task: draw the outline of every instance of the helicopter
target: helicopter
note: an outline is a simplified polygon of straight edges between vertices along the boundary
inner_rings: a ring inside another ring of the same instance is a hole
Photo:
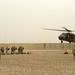
[[[54,29],[42,28],[45,30],[49,30],[58,31],[62,31],[63,33],[57,37],[59,38],[57,39],[61,40],[61,43],[63,43],[63,41],[66,41],[70,43],[73,42],[75,43],[75,34],[71,33],[74,32],[75,32],[75,31],[67,29],[66,27],[61,27],[64,29],[62,30],[58,29]]]

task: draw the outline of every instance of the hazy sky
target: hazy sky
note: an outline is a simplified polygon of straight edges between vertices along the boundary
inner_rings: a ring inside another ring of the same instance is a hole
[[[59,44],[60,40],[59,41],[58,36],[63,32],[57,32],[44,30],[41,28],[50,28],[63,29],[60,27],[67,27],[69,29],[75,30],[75,0],[0,0],[0,43],[56,43],[58,42]]]

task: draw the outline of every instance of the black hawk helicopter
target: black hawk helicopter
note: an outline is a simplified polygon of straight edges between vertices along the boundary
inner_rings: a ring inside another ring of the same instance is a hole
[[[47,30],[60,31],[65,32],[61,34],[58,38],[60,41],[61,39],[61,43],[63,43],[63,41],[66,41],[70,43],[73,42],[75,43],[75,34],[71,33],[74,32],[75,32],[75,31],[67,29],[68,28],[62,27],[64,30],[57,29],[53,29],[43,28],[43,29]]]

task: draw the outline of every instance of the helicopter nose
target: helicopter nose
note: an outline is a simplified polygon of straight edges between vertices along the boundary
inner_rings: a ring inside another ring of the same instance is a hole
[[[62,36],[57,37],[61,40],[64,39]]]

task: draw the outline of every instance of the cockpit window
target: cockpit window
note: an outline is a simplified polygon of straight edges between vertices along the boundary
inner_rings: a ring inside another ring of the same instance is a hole
[[[59,36],[64,37],[67,35],[64,33],[63,33]]]

